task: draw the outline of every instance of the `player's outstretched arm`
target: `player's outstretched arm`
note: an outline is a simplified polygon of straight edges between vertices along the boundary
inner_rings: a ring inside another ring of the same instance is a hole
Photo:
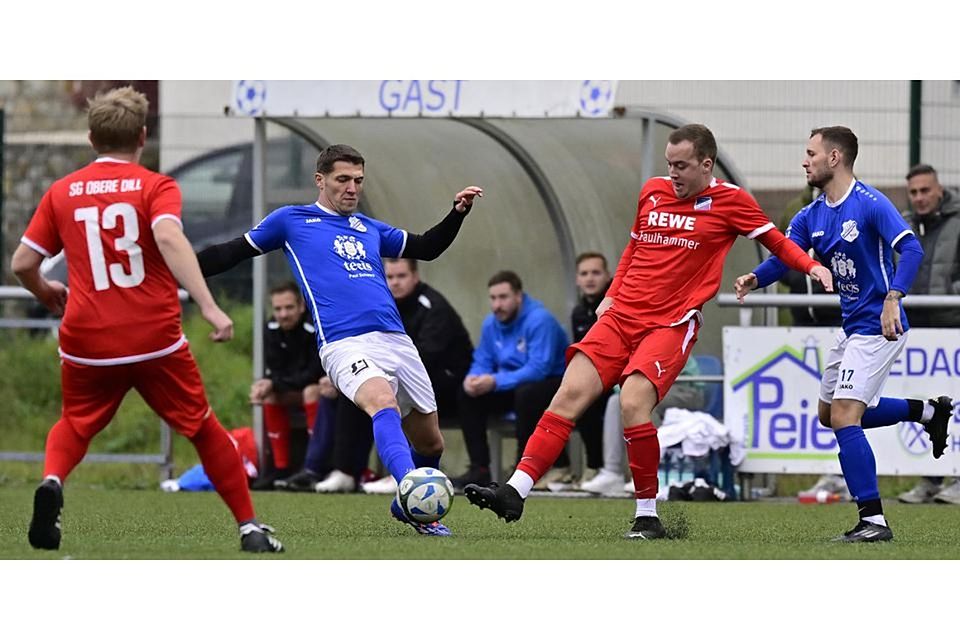
[[[464,219],[471,209],[475,198],[480,198],[483,194],[482,188],[475,186],[469,186],[457,193],[454,199],[454,205],[446,216],[436,225],[422,234],[408,234],[407,242],[401,257],[423,260],[432,260],[440,256],[452,243],[459,231]]]
[[[60,281],[50,281],[45,279],[40,272],[40,267],[44,256],[38,252],[24,244],[19,244],[11,260],[11,269],[24,287],[29,291],[55,316],[62,316],[65,308],[67,297],[67,288]]]
[[[211,246],[204,249],[197,254],[197,259],[202,275],[206,277],[226,271],[243,261],[261,254],[247,240],[243,235],[233,240]]]
[[[204,318],[213,328],[210,338],[215,341],[227,341],[233,337],[233,321],[217,305],[205,282],[196,257],[190,244],[179,225],[171,219],[161,219],[153,226],[153,234],[165,262],[176,279],[198,305]]]

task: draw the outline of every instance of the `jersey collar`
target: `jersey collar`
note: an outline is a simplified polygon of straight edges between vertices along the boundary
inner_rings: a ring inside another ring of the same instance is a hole
[[[824,193],[824,201],[827,206],[831,208],[835,208],[839,206],[848,198],[850,194],[853,190],[857,181],[856,178],[853,178],[850,185],[845,193],[837,202],[833,203],[829,201],[829,200]]]
[[[341,214],[326,208],[317,201],[315,204],[320,210],[331,215],[339,217],[342,217]]]
[[[98,163],[101,162],[105,162],[122,163],[129,164],[130,162],[126,160],[122,160],[107,156],[103,156],[97,158],[94,162]]]

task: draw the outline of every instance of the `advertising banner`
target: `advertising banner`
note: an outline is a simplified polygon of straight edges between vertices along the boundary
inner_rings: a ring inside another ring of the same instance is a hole
[[[836,339],[836,329],[813,327],[725,327],[723,331],[724,367],[724,418],[728,429],[743,436],[747,456],[739,468],[742,472],[819,474],[840,472],[836,440],[831,430],[820,426],[818,418],[819,380],[829,351]],[[945,395],[960,400],[960,329],[910,329],[907,344],[892,370],[882,393],[886,397],[925,399]],[[946,453],[938,460],[933,459],[929,439],[922,426],[911,422],[864,430],[875,453],[878,475],[960,476],[960,411],[955,401]]]
[[[617,81],[604,80],[518,81],[454,80],[286,81],[260,80],[234,80],[228,104],[235,115],[284,117],[288,116],[311,117],[335,116],[350,117],[578,117],[608,117],[614,104]]]

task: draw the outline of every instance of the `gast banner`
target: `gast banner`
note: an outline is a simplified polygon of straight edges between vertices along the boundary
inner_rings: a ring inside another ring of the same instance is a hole
[[[724,390],[725,424],[732,432],[743,434],[747,455],[739,471],[766,473],[840,473],[836,440],[831,429],[820,426],[817,414],[820,376],[828,353],[835,341],[836,329],[811,327],[725,327],[723,331],[725,386]],[[924,399],[945,394],[960,400],[960,331],[952,329],[910,329],[906,347],[895,364],[882,392],[882,396]],[[876,457],[878,475],[960,476],[960,409],[955,401],[947,450],[939,460],[933,460],[929,439],[922,426],[911,422],[865,430]]]
[[[294,116],[437,117],[586,117],[591,118],[608,117],[614,104],[617,82],[608,80],[535,81],[429,80],[317,81],[240,80],[233,83],[233,92],[228,98],[228,105],[234,114],[244,116]]]

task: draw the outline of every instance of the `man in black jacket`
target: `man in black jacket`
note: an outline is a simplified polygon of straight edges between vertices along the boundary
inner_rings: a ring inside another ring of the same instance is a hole
[[[265,377],[253,382],[250,391],[250,403],[263,405],[264,424],[272,454],[274,472],[265,474],[253,485],[257,489],[271,489],[275,479],[289,475],[290,463],[290,406],[303,406],[308,430],[312,430],[322,395],[318,382],[323,374],[316,346],[316,331],[305,312],[305,305],[298,286],[293,282],[287,282],[274,287],[270,292],[273,315],[264,328],[264,341]]]

